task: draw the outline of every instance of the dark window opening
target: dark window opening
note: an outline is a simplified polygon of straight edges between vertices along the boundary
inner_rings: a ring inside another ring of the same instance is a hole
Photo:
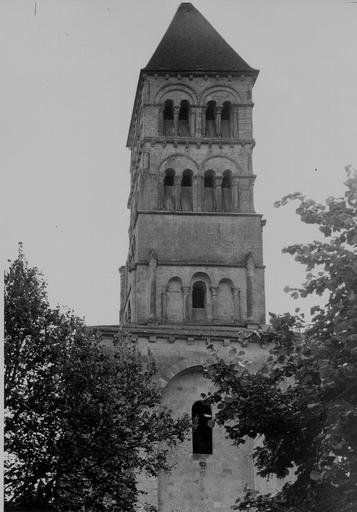
[[[164,192],[163,205],[164,209],[170,211],[174,210],[175,201],[174,196],[174,181],[175,173],[173,169],[169,169],[165,171],[164,184]]]
[[[174,186],[174,172],[171,168],[170,170],[167,170],[165,174],[164,183],[165,186]]]
[[[206,113],[206,135],[209,137],[215,137],[217,136],[216,125],[216,102],[214,101],[209,101],[207,106]]]
[[[180,106],[178,122],[179,126],[178,125],[179,136],[190,136],[189,121],[189,103],[187,100],[183,100]]]
[[[182,211],[193,211],[192,183],[192,171],[186,169],[183,173],[181,183],[181,207]]]
[[[194,454],[212,454],[212,414],[210,406],[206,405],[201,400],[194,403],[192,410],[192,417],[193,425],[192,429],[193,451]]]
[[[171,100],[166,100],[165,102],[163,114],[163,126],[164,134],[167,135],[173,135],[174,131],[174,112],[173,101]]]
[[[223,178],[221,188],[222,186],[221,193],[221,197],[222,207],[223,211],[228,212],[232,211],[233,207],[232,202],[232,175],[231,171],[227,170],[223,172]]]
[[[192,308],[196,309],[204,309],[205,307],[205,284],[202,282],[195,282],[192,289]]]
[[[213,188],[214,186],[214,177],[212,173],[206,173],[204,177],[204,187],[207,188]]]
[[[207,171],[204,176],[204,181],[203,200],[202,205],[203,211],[214,211],[215,207],[215,202],[214,179],[214,171]]]
[[[232,182],[231,172],[229,171],[225,171],[223,175],[222,186],[222,188],[231,188],[231,180]]]
[[[191,187],[192,185],[192,176],[191,171],[187,171],[185,170],[183,174],[182,179],[181,186],[186,187]]]
[[[226,101],[228,102],[224,102],[222,110],[221,119],[221,127],[222,137],[226,137],[227,138],[231,137],[231,106],[230,102]]]

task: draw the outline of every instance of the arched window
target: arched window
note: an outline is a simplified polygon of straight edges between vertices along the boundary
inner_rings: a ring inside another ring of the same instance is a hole
[[[231,123],[231,104],[229,101],[225,101],[223,105],[221,116],[221,129],[222,137],[229,138],[232,136]]]
[[[164,184],[164,194],[163,205],[165,210],[169,210],[170,211],[174,210],[175,201],[174,196],[174,181],[175,173],[173,169],[169,169],[165,171]]]
[[[174,112],[173,101],[171,100],[166,100],[164,105],[163,116],[163,131],[164,135],[172,136],[174,133]]]
[[[203,210],[204,211],[214,211],[215,207],[214,190],[214,171],[210,170],[205,173],[204,177],[203,206],[202,204]]]
[[[192,186],[192,176],[193,174],[191,170],[186,169],[183,173],[182,177],[181,186],[181,207],[182,211],[193,211]]]
[[[232,211],[232,175],[231,171],[227,170],[223,172],[223,178],[221,187],[222,199],[222,210],[228,212]]]
[[[192,320],[196,321],[206,320],[206,286],[204,282],[200,281],[196,281],[193,285],[192,290]]]
[[[207,105],[206,114],[206,135],[209,137],[216,137],[217,135],[216,122],[216,102],[214,101],[209,101]]]
[[[212,454],[212,414],[210,406],[206,405],[202,401],[198,401],[193,404],[192,411],[192,421],[193,425],[192,430],[193,452],[195,454]]]
[[[178,135],[181,136],[190,136],[189,119],[189,102],[186,100],[182,100],[180,106],[178,122]]]

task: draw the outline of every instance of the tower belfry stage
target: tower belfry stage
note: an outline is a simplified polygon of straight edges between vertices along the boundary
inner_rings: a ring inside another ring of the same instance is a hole
[[[108,340],[119,333],[129,337],[143,354],[151,353],[157,362],[159,381],[163,389],[163,403],[177,415],[189,413],[198,420],[199,426],[172,456],[173,470],[157,479],[143,479],[141,485],[148,493],[145,499],[163,512],[228,511],[245,486],[268,489],[267,484],[257,477],[251,459],[253,440],[236,449],[226,437],[224,429],[209,423],[211,412],[201,400],[201,393],[207,393],[211,385],[203,375],[202,368],[208,356],[207,343],[213,344],[224,358],[230,358],[231,348],[244,348],[254,370],[267,358],[267,349],[252,341],[250,333],[265,322],[263,251],[262,246],[262,215],[255,212],[253,194],[255,177],[252,156],[255,144],[252,126],[252,89],[259,73],[244,61],[190,3],[182,3],[148,64],[140,72],[127,143],[131,153],[130,169],[131,183],[128,205],[130,211],[129,252],[126,264],[120,268],[121,299],[120,308],[120,327],[103,327],[102,332]]]

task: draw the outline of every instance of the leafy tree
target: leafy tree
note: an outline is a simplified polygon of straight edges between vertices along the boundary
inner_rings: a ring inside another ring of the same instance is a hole
[[[346,191],[343,198],[328,198],[324,206],[298,193],[287,196],[277,203],[278,207],[292,200],[300,201],[296,211],[304,223],[316,225],[322,234],[321,240],[305,244],[295,244],[282,251],[292,255],[307,268],[306,280],[299,289],[287,289],[295,297],[306,297],[316,294],[327,298],[326,307],[313,306],[311,323],[307,325],[297,309],[294,315],[271,315],[271,325],[267,330],[253,335],[259,336],[261,343],[273,343],[268,360],[262,368],[254,373],[249,372],[242,358],[229,363],[217,358],[207,370],[207,374],[217,384],[217,391],[208,398],[219,406],[216,421],[225,427],[228,435],[236,445],[244,443],[246,436],[253,438],[261,435],[262,443],[254,452],[255,463],[261,476],[275,475],[280,478],[291,474],[290,479],[276,495],[262,495],[249,489],[244,498],[238,499],[235,507],[240,510],[250,510],[253,506],[259,512],[356,510],[357,502],[357,172],[347,167]]]
[[[184,437],[189,422],[184,418],[174,420],[168,411],[159,408],[160,392],[153,382],[155,367],[150,358],[140,358],[133,345],[121,340],[115,349],[106,349],[97,337],[85,327],[84,322],[71,312],[51,308],[47,299],[45,282],[37,269],[29,267],[20,244],[18,257],[11,265],[5,276],[5,449],[7,453],[5,484],[7,505],[52,509],[56,511],[133,511],[139,496],[136,480],[137,472],[146,471],[152,475],[167,468],[165,453]]]

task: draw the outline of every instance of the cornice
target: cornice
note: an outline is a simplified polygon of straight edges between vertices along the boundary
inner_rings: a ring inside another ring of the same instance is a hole
[[[260,335],[258,329],[265,327],[259,324],[253,324],[249,325],[245,322],[229,326],[227,325],[203,324],[139,324],[91,326],[90,329],[96,332],[99,338],[107,338],[111,339],[114,345],[119,344],[126,339],[134,343],[138,342],[140,338],[146,338],[149,343],[166,342],[167,344],[184,343],[191,345],[198,343],[206,344],[213,343],[218,343],[223,346],[228,346],[232,343],[237,343],[244,347],[251,343],[259,346],[263,349],[267,349],[269,345],[265,343],[265,337]]]
[[[158,266],[163,267],[165,266],[170,267],[174,266],[177,267],[206,267],[223,268],[246,269],[246,264],[245,260],[238,263],[214,263],[192,261],[186,260],[176,260],[170,261],[166,260],[158,260]],[[148,266],[148,260],[139,260],[132,265],[132,270],[136,270],[137,266]],[[264,265],[255,264],[256,269],[264,269],[267,267]]]
[[[225,145],[229,145],[233,147],[235,145],[245,146],[246,145],[251,145],[254,147],[256,143],[254,138],[242,139],[244,138],[225,138],[219,137],[215,138],[201,137],[186,137],[148,136],[144,136],[138,141],[139,151],[145,144],[149,144],[152,147],[158,144],[165,147],[167,145],[172,143],[175,148],[179,145],[195,145],[196,147],[202,145],[206,145],[210,146],[215,145],[221,146]]]
[[[142,214],[164,215],[199,216],[204,216],[227,217],[254,217],[262,219],[263,214],[259,214],[252,212],[209,212],[187,211],[178,211],[156,210],[147,210],[137,209],[137,215]],[[254,178],[254,176],[244,176],[244,178]]]

